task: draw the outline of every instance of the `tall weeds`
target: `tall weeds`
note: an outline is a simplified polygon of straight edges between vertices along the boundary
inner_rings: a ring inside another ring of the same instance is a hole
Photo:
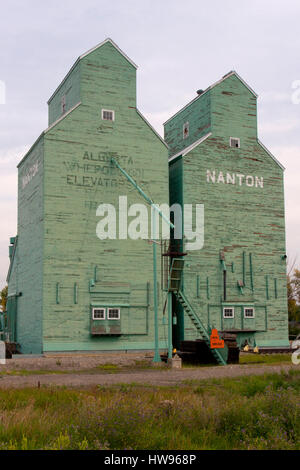
[[[174,387],[155,387],[132,385],[121,385],[108,388],[104,387],[86,391],[62,389],[29,389],[9,391],[0,390],[0,449],[134,449],[174,449],[185,450],[208,449],[299,449],[300,437],[300,412],[299,405],[300,371],[292,371],[287,374],[278,374],[230,379],[213,380]]]

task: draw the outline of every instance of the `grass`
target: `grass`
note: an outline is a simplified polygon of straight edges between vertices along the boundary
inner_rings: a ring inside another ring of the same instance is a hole
[[[261,364],[263,365],[274,364],[291,363],[291,354],[288,353],[284,354],[275,353],[273,354],[266,354],[244,353],[240,353],[239,364],[243,365],[252,364]],[[183,363],[183,368],[207,367],[216,366],[216,364],[205,364],[191,361],[192,362]]]
[[[101,364],[97,366],[93,369],[90,370],[94,371],[107,371],[112,373],[115,372],[122,372],[143,370],[148,369],[152,369],[152,363],[146,360],[136,360],[133,365],[127,364],[123,365],[119,365],[107,363],[105,364]]]
[[[291,370],[285,373],[201,381],[170,387],[161,387],[119,384],[112,387],[98,387],[88,390],[60,389],[62,388],[19,389],[7,391],[0,389],[0,449],[107,449],[111,450],[124,449],[165,449],[186,450],[209,449],[300,449],[300,412],[299,408],[300,370]]]
[[[287,353],[283,354],[279,353],[269,354],[241,353],[239,363],[242,364],[268,364],[287,363],[291,363],[291,353]]]
[[[67,373],[67,371],[59,370],[36,369],[35,369],[5,369],[7,370],[0,371],[0,379],[5,376],[26,376],[37,375],[58,374],[62,374]]]

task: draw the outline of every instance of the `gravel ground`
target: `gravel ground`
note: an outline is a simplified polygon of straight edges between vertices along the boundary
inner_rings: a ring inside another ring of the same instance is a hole
[[[278,373],[292,369],[299,369],[299,366],[286,364],[282,365],[234,365],[177,369],[169,369],[165,367],[147,369],[138,371],[133,369],[125,372],[111,373],[106,373],[100,370],[95,373],[85,373],[47,374],[43,375],[39,374],[27,376],[0,376],[0,388],[15,388],[45,386],[59,386],[83,388],[101,385],[111,385],[124,383],[128,384],[133,383],[146,384],[162,386],[178,385],[187,380],[203,380],[213,378],[234,377],[250,375],[261,375],[265,373]]]
[[[70,371],[74,370],[75,371],[94,368],[100,365],[109,364],[113,364],[119,366],[133,366],[140,361],[151,363],[153,355],[151,352],[147,353],[143,352],[137,353],[129,353],[117,352],[119,353],[75,354],[66,354],[62,355],[56,354],[52,354],[47,356],[33,357],[18,355],[14,356],[12,359],[6,360],[6,366],[0,365],[0,371],[24,369],[29,370],[43,370],[60,371],[65,370]]]

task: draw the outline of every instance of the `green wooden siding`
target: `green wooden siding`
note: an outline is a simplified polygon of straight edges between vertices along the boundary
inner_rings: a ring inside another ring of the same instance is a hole
[[[17,294],[16,329],[16,335],[15,339],[21,346],[21,353],[40,353],[42,349],[43,271],[43,232],[44,226],[43,215],[44,145],[43,138],[40,138],[27,155],[26,159],[22,161],[19,167],[18,186],[18,241],[16,254],[9,284],[9,294]]]
[[[119,195],[128,195],[128,205],[145,202],[127,181],[117,168],[111,167],[110,160],[113,156],[157,203],[168,202],[168,175],[167,148],[155,134],[136,110],[136,70],[111,43],[107,43],[83,58],[81,64],[81,105],[47,132],[45,139],[45,186],[44,301],[43,350],[107,350],[154,349],[153,312],[152,248],[145,240],[99,240],[96,235],[96,227],[100,218],[96,216],[96,209],[101,202],[118,206]],[[91,336],[91,305],[102,306],[121,306],[121,336]],[[166,347],[162,318],[163,294],[159,285],[160,331],[160,347]],[[101,108],[115,110],[115,122],[102,121]],[[77,301],[74,303],[74,282],[77,286]],[[59,283],[59,303],[57,299],[57,283]]]
[[[65,102],[65,112],[67,112],[72,108],[78,103],[80,102],[80,69],[81,65],[80,61],[70,72],[63,81],[52,97],[50,99],[48,103],[48,116],[49,126],[52,124],[63,115],[62,110],[62,99],[64,96]]]
[[[229,137],[240,137],[243,148],[256,143],[257,135],[257,101],[256,97],[239,79],[236,75],[231,75],[210,90],[211,98],[211,125],[214,136],[222,136],[229,139]]]
[[[256,111],[256,97],[236,75],[232,74],[207,90],[165,124],[165,136],[171,157],[210,133],[207,138],[183,157],[179,155],[168,164],[168,148],[136,109],[136,68],[110,40],[79,59],[49,101],[49,126],[19,165],[18,224],[18,242],[9,276],[9,296],[17,295],[16,302],[10,300],[15,339],[21,346],[21,353],[40,353],[44,351],[77,351],[141,350],[154,348],[153,268],[152,247],[147,240],[100,240],[95,233],[100,218],[95,213],[100,203],[107,203],[116,206],[117,232],[119,227],[119,196],[127,196],[128,206],[145,202],[110,160],[112,156],[157,204],[170,203],[189,204],[205,204],[205,242],[203,250],[189,251],[184,271],[184,291],[195,310],[206,325],[222,329],[243,329],[238,340],[240,344],[247,339],[260,346],[288,345],[287,300],[286,292],[285,239],[283,182],[283,171],[257,140]],[[197,339],[195,328],[180,306],[174,302],[177,324],[173,324],[173,343],[178,348],[181,339]],[[158,248],[158,267],[159,347],[167,349],[168,324],[162,314],[166,295],[161,286],[161,252]],[[92,307],[115,307],[121,310],[121,320],[92,321]],[[224,252],[227,278],[227,298],[223,299],[223,269],[219,251]],[[235,307],[235,319],[223,319],[222,312],[224,306]],[[115,121],[106,121],[101,118],[101,109],[114,110]],[[243,309],[246,305],[255,307],[254,319],[245,319]],[[240,138],[242,148],[229,148],[229,137]],[[183,140],[183,124],[189,121],[189,136]],[[62,116],[61,97],[66,96],[66,115]]]
[[[210,132],[212,124],[211,105],[211,93],[209,90],[199,97],[171,119],[165,123],[165,139],[168,144],[171,155],[175,154]],[[183,126],[187,121],[189,124],[189,136],[183,140]]]
[[[257,140],[256,127],[256,98],[234,74],[226,79],[210,90],[211,98],[211,111],[212,135],[184,156],[170,162],[170,192],[172,202],[181,202],[181,191],[183,187],[183,203],[188,204],[204,204],[205,218],[205,240],[203,250],[189,251],[184,272],[184,290],[195,309],[206,323],[219,329],[239,329],[258,330],[257,334],[244,333],[239,336],[244,340],[248,339],[260,346],[288,346],[288,328],[286,278],[286,263],[281,257],[285,252],[285,239],[283,171],[264,149]],[[234,269],[227,269],[227,296],[225,305],[223,295],[223,269],[220,260],[220,251],[224,251],[226,267],[234,266]],[[189,319],[185,318],[185,339],[195,339],[197,334]],[[226,305],[235,307],[235,319],[223,319],[222,308]],[[243,307],[248,304],[255,307],[255,319],[244,319]],[[276,296],[273,289],[269,286],[269,296],[266,292],[266,275],[271,279],[276,278]],[[238,137],[241,141],[241,148],[230,148],[229,137]],[[172,147],[177,150],[182,145],[182,141],[177,143],[172,142]],[[255,176],[263,180],[263,189],[256,183]],[[173,120],[181,128],[180,113]],[[245,284],[242,288],[237,287],[239,280]],[[215,178],[215,183],[212,176],[207,178],[207,169]],[[178,169],[180,165],[182,178],[181,182]],[[234,173],[235,184],[231,183]],[[168,131],[165,137],[168,143]],[[197,100],[190,107],[196,106]]]

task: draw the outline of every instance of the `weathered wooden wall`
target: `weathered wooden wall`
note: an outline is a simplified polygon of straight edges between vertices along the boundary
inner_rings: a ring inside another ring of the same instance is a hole
[[[102,46],[81,57],[49,101],[49,126],[19,165],[18,242],[9,278],[9,294],[23,293],[17,300],[17,339],[24,353],[38,353],[48,351],[154,349],[153,273],[152,246],[145,240],[98,240],[96,228],[100,218],[95,215],[100,203],[114,204],[118,221],[119,196],[128,196],[128,205],[145,202],[119,171],[110,164],[111,157],[115,158],[157,204],[169,202],[167,147],[136,109],[136,68],[111,41],[106,41]],[[240,344],[246,339],[261,346],[280,346],[288,344],[286,284],[283,170],[257,139],[256,97],[235,74],[231,74],[193,101],[165,124],[165,134],[171,157],[202,138],[202,142],[183,156],[179,155],[170,162],[170,201],[182,204],[205,204],[205,241],[203,249],[188,252],[184,274],[184,289],[195,309],[206,323],[219,329],[240,329],[239,340]],[[121,307],[121,322],[104,322],[99,330],[106,334],[112,327],[118,335],[91,335],[91,310],[93,306]],[[194,328],[175,302],[178,321],[174,331],[175,342],[198,337]],[[159,346],[167,348],[167,323],[163,317],[163,306],[166,294],[162,291],[160,265],[158,257],[159,326]],[[220,251],[224,251],[227,270],[227,300],[223,300],[223,278]],[[235,319],[222,319],[223,305],[235,306]],[[255,319],[243,319],[242,308],[247,305],[255,306]],[[115,119],[112,123],[101,119],[101,109],[114,109]],[[241,138],[241,148],[229,148],[229,136]],[[183,140],[182,126],[189,121],[189,136]],[[62,117],[61,96],[66,96],[66,112]],[[238,289],[238,281],[243,282],[243,289]],[[256,330],[255,336],[247,330]]]
[[[120,164],[157,204],[169,202],[168,183],[168,155],[167,146],[136,109],[136,66],[109,40],[79,59],[49,100],[49,125],[19,165],[18,242],[16,255],[10,271],[9,290],[23,294],[17,298],[17,341],[21,344],[21,353],[40,353],[44,351],[107,350],[154,349],[153,272],[152,246],[145,240],[100,240],[95,233],[100,217],[95,213],[100,203],[112,204],[116,207],[117,231],[119,227],[118,196],[128,196],[128,208],[134,203],[146,203],[116,167],[111,166],[111,157],[115,158]],[[97,336],[91,335],[93,306],[121,307],[121,321],[98,322],[98,330],[105,333]],[[164,297],[161,283],[160,262],[160,249],[158,252],[159,346],[166,349],[167,326],[162,316]],[[104,121],[101,117],[101,109],[115,110],[115,122]],[[63,115],[61,101],[66,96],[66,106]],[[115,336],[105,334],[116,332]],[[150,228],[150,209],[148,221]]]
[[[164,129],[165,133],[164,137],[166,142],[168,143],[170,155],[173,155],[187,147],[211,131],[212,122],[211,107],[211,95],[209,90],[204,94],[199,96],[184,108],[182,111],[171,118],[164,124]],[[189,121],[189,136],[183,139],[183,124]]]
[[[261,346],[288,346],[288,327],[286,283],[286,262],[282,257],[285,253],[285,238],[283,170],[257,141],[256,116],[256,96],[233,74],[209,90],[211,111],[211,136],[184,156],[170,162],[171,203],[175,203],[183,187],[183,204],[204,204],[205,216],[204,228],[205,240],[203,249],[187,253],[184,275],[184,289],[195,309],[206,323],[214,326],[220,330],[233,328],[245,330],[249,329],[258,330],[254,335],[246,332],[238,334],[240,344],[246,339]],[[224,251],[227,270],[227,302],[223,298],[223,275],[219,251]],[[198,335],[188,318],[184,318],[184,339],[193,339]],[[255,307],[255,319],[243,319],[242,308],[248,304]],[[222,319],[222,308],[227,305],[235,307],[235,319]],[[173,129],[176,123],[178,137],[186,118],[179,113],[174,118]],[[229,145],[229,136],[241,138],[241,147],[232,149]],[[189,108],[191,118],[198,120],[198,116],[190,108],[196,107],[197,100]],[[166,139],[169,144],[171,124],[170,120],[166,126]],[[172,144],[175,154],[183,141],[181,136],[181,142]],[[238,281],[245,283],[242,292],[238,286]],[[235,185],[231,182],[234,173]],[[259,185],[263,177],[263,188]],[[230,176],[227,183],[227,172]]]
[[[80,83],[81,61],[77,62],[64,79],[58,88],[49,100],[48,103],[48,120],[49,126],[61,117],[62,113],[62,98],[65,97],[65,112],[67,112],[80,101]]]
[[[9,289],[9,295],[17,294],[16,303],[12,303],[16,308],[16,312],[12,312],[12,318],[16,318],[16,339],[22,346],[22,353],[40,353],[42,349],[42,322],[43,300],[43,236],[44,232],[43,211],[43,185],[44,141],[42,135],[19,166],[18,183],[18,233],[17,248],[8,285]]]
[[[45,134],[45,188],[44,299],[43,350],[108,350],[153,349],[153,313],[152,246],[145,240],[99,240],[96,235],[96,227],[100,218],[95,215],[99,203],[108,203],[118,207],[119,196],[128,195],[128,205],[145,202],[118,170],[110,165],[111,156],[116,158],[120,164],[157,203],[168,202],[168,175],[167,148],[136,110],[136,68],[109,42],[82,59],[80,66],[80,105]],[[91,308],[93,306],[121,306],[121,336],[91,336]],[[164,331],[166,327],[162,327],[162,309],[163,295],[159,284],[160,346],[166,347]],[[115,122],[101,120],[101,108],[115,110]],[[91,279],[94,285],[90,287]]]

